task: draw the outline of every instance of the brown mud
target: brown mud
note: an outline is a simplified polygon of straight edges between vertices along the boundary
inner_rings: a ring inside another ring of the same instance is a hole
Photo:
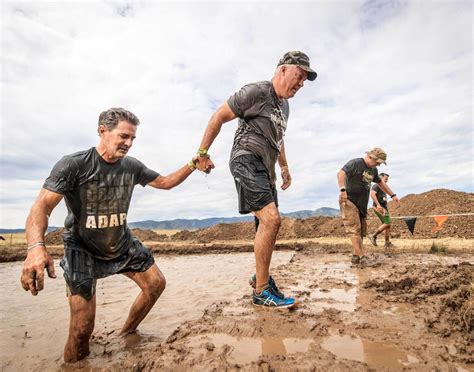
[[[285,294],[298,297],[301,305],[295,310],[272,310],[254,307],[246,280],[253,268],[253,256],[248,254],[180,256],[157,259],[169,281],[165,292],[136,334],[121,337],[117,332],[134,294],[122,299],[124,288],[110,287],[119,276],[108,278],[98,287],[102,297],[99,301],[99,319],[91,343],[91,356],[75,364],[63,364],[60,349],[65,335],[49,346],[56,348],[54,353],[38,356],[37,364],[28,365],[30,370],[70,370],[97,371],[121,370],[142,371],[209,371],[213,370],[276,371],[298,370],[309,371],[390,371],[394,370],[433,371],[466,371],[474,369],[474,324],[473,289],[474,255],[472,251],[449,255],[390,252],[369,252],[367,267],[351,266],[350,254],[335,246],[309,244],[300,246],[296,252],[275,252],[275,258],[280,257],[280,265],[273,268],[271,273]],[[62,320],[54,323],[56,334],[65,334],[67,326],[67,306],[63,305],[59,318],[57,305],[39,305],[48,318]],[[37,349],[28,349],[28,345],[49,343],[48,329],[39,339],[35,336],[36,328],[30,326],[21,341],[25,348],[23,352],[38,353]],[[29,324],[28,306],[17,304],[12,311],[23,311],[21,324]],[[15,275],[19,275],[20,263],[1,265],[15,265]],[[281,254],[287,254],[286,262],[281,261]],[[41,294],[34,301],[47,299]],[[129,282],[127,291],[132,291],[133,284]]]
[[[249,294],[232,301],[224,301],[210,305],[200,319],[183,323],[164,341],[153,349],[126,358],[119,367],[138,371],[157,370],[246,370],[253,371],[320,370],[361,371],[378,370],[455,371],[472,370],[474,366],[474,328],[472,282],[474,270],[472,254],[454,258],[429,255],[371,253],[367,267],[362,268],[351,266],[348,256],[338,253],[328,254],[322,246],[299,250],[288,264],[279,267],[272,273],[287,294],[296,295],[301,301],[299,309],[291,311],[254,308]]]
[[[234,300],[215,303],[206,309],[201,319],[183,323],[163,342],[154,349],[127,358],[121,366],[135,371],[162,370],[234,370],[267,371],[306,370],[361,371],[378,370],[455,371],[472,370],[474,366],[474,327],[472,286],[474,256],[469,254],[456,257],[416,254],[392,254],[370,253],[368,267],[361,268],[350,265],[349,256],[338,253],[328,254],[326,247],[306,247],[294,254],[289,264],[280,266],[272,273],[287,294],[296,295],[301,301],[299,308],[293,311],[256,308],[251,304],[250,294]]]

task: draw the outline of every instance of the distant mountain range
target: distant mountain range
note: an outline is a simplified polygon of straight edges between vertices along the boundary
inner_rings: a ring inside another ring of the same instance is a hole
[[[154,221],[152,220],[133,222],[128,223],[129,228],[152,229],[168,230],[181,229],[194,229],[205,228],[222,223],[229,223],[244,222],[253,220],[253,216],[246,216],[242,217],[218,217],[202,219],[180,219],[160,221]],[[302,219],[317,216],[328,216],[333,217],[339,215],[339,209],[324,207],[314,210],[304,210],[288,213],[280,213],[284,217],[295,219]],[[21,233],[25,231],[24,229],[0,229],[0,234]],[[52,231],[58,228],[50,225],[47,231]]]
[[[180,219],[161,221],[143,221],[127,223],[130,228],[169,230],[178,229],[194,229],[205,228],[222,223],[231,223],[253,221],[253,216],[245,216],[243,217],[218,217],[203,219]],[[281,213],[283,217],[295,219],[302,219],[317,216],[330,216],[332,217],[340,215],[338,209],[324,207],[313,211],[309,210],[304,210],[288,213]]]

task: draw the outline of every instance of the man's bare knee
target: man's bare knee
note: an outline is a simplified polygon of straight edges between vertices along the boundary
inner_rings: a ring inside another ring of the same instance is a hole
[[[164,276],[160,273],[158,273],[158,275],[152,279],[144,292],[146,294],[153,298],[157,299],[163,292],[166,287],[166,280]]]
[[[272,229],[277,230],[280,228],[281,224],[281,218],[279,214],[277,213],[268,213],[260,219],[260,223],[266,227]]]

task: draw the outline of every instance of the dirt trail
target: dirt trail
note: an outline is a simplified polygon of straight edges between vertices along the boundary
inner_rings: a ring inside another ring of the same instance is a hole
[[[151,350],[127,357],[121,366],[136,371],[161,370],[216,370],[283,371],[295,369],[304,370],[366,371],[375,369],[380,370],[469,370],[474,368],[474,312],[472,286],[474,256],[470,254],[454,257],[420,254],[389,254],[371,253],[369,267],[359,268],[350,265],[349,256],[338,253],[328,254],[326,246],[315,246],[297,251],[289,264],[279,267],[272,273],[286,293],[296,295],[303,301],[298,310],[292,311],[285,310],[277,311],[255,308],[250,303],[250,294],[233,301],[220,302],[208,307],[200,320],[183,323],[167,340]]]

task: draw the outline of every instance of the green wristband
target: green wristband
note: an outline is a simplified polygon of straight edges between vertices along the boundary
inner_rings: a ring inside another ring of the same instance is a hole
[[[208,149],[202,149],[200,148],[197,153],[198,155],[203,156],[207,156],[208,154]]]
[[[188,165],[187,163],[188,167],[192,170],[195,170],[196,169],[196,165],[194,161],[193,160],[192,158],[188,163]]]

